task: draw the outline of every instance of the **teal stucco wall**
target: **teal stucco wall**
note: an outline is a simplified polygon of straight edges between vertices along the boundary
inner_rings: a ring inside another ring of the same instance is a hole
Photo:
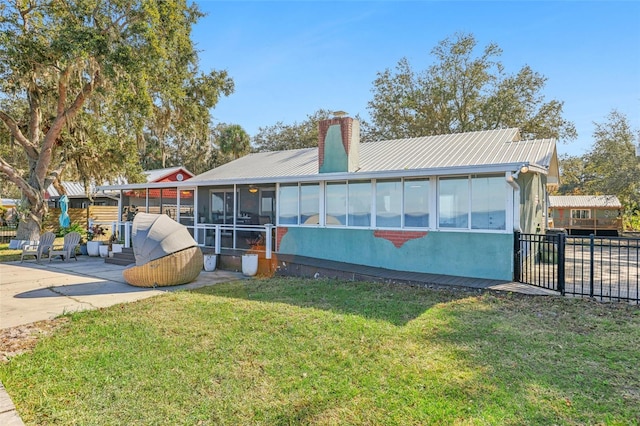
[[[363,229],[315,228],[293,227],[287,228],[279,243],[278,252],[377,267],[396,270],[502,280],[513,280],[513,235],[509,233],[487,233],[431,231],[419,237],[410,239],[402,244],[393,242],[386,238],[376,237],[375,230]]]

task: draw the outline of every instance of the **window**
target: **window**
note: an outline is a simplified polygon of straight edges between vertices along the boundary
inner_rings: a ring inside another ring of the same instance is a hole
[[[441,178],[439,181],[439,226],[445,228],[468,228],[469,196],[469,180],[467,176],[460,178]]]
[[[341,183],[329,182],[326,186],[326,225],[346,225],[346,183]]]
[[[298,224],[298,184],[293,185],[280,185],[279,192],[279,198],[278,223],[283,225],[290,224]]]
[[[506,194],[505,187],[506,183],[503,177],[499,176],[479,176],[471,178],[471,229],[489,229],[502,230],[506,229]]]
[[[371,223],[372,195],[372,186],[370,181],[364,181],[360,182],[348,182],[348,204],[349,206],[348,225],[351,226],[370,227]]]
[[[402,188],[402,184],[400,180],[395,180],[391,181],[376,181],[376,227],[389,227],[398,228],[401,226]]]
[[[413,179],[404,181],[404,227],[429,227],[429,210],[430,188],[430,179]]]
[[[316,225],[320,223],[319,218],[319,210],[320,184],[302,184],[300,187],[300,218],[299,223],[302,225],[306,224],[309,225]]]
[[[224,224],[233,224],[234,204],[234,194],[232,189],[228,191],[220,192],[211,192],[211,223]],[[206,210],[205,215],[206,217]]]
[[[374,181],[345,181],[318,183],[280,184],[278,192],[278,224],[285,225],[316,226],[322,224],[328,226],[368,227],[399,229],[427,229],[436,222],[439,228],[452,229],[506,230],[508,187],[502,175],[467,175],[455,177],[445,177],[437,179],[433,177],[384,179]],[[438,214],[434,221],[432,211]],[[319,219],[324,215],[324,221]]]
[[[571,212],[571,218],[576,219],[590,219],[590,215],[591,211],[588,209],[572,209]]]

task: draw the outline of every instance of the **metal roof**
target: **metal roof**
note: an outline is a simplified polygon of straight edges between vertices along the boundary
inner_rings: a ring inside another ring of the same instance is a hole
[[[570,196],[564,195],[566,196],[549,196],[549,207],[554,208],[621,208],[622,206],[618,198],[614,195],[582,195]]]
[[[67,196],[70,197],[86,197],[84,185],[80,182],[61,181],[61,184],[63,187]],[[52,183],[47,189],[47,192],[51,198],[56,198],[62,196]],[[90,185],[90,192],[95,192],[95,187],[92,185]]]
[[[155,182],[172,174],[178,171],[182,170],[187,173],[191,176],[193,176],[193,173],[181,166],[172,167],[168,168],[151,170],[143,172],[147,178],[147,182]]]
[[[535,171],[547,174],[555,154],[555,139],[520,141],[518,129],[501,129],[496,130],[362,143],[360,147],[360,167],[356,172],[348,174],[350,178],[368,175],[403,173],[409,175],[413,172],[428,171],[454,173],[459,169],[467,173],[487,171],[489,166],[493,166],[494,171],[516,171],[519,164],[526,164]],[[245,156],[224,165],[201,174],[189,180],[191,184],[224,180],[246,181],[252,179],[280,181],[290,177],[316,179],[320,177],[339,178],[346,174],[318,174],[318,147],[292,150],[256,153]]]
[[[146,177],[148,183],[157,181],[178,171],[182,170],[192,176],[193,174],[182,166],[177,166],[169,168],[157,169],[142,172]],[[83,182],[62,181],[61,183],[68,197],[73,198],[83,198],[87,197]],[[92,196],[109,197],[117,196],[119,193],[105,192],[96,193],[97,189],[95,184],[91,183],[89,185],[89,192]],[[52,183],[47,189],[50,198],[57,198],[62,196]],[[127,185],[127,181],[125,177],[120,177],[115,180],[111,186],[120,185]],[[107,182],[102,186],[107,186]]]

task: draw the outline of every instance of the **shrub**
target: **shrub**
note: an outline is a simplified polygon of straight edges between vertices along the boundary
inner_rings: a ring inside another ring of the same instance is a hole
[[[74,222],[67,228],[62,228],[57,232],[57,236],[59,237],[63,237],[67,234],[71,232],[78,232],[81,236],[82,237],[81,242],[82,240],[83,242],[86,237],[86,231],[82,225],[76,222]]]

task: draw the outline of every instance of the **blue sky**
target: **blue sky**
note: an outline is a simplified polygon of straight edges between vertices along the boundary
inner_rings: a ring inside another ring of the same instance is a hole
[[[558,154],[582,155],[592,147],[593,122],[603,122],[613,108],[627,115],[634,129],[640,128],[640,1],[590,1],[491,1],[424,1],[239,1],[197,0],[198,5],[207,15],[194,28],[193,37],[200,52],[200,66],[202,70],[226,69],[235,82],[235,93],[221,100],[212,113],[215,121],[241,125],[253,137],[260,127],[275,125],[278,120],[288,124],[302,121],[319,109],[340,110],[369,119],[367,103],[372,97],[371,91],[376,74],[388,68],[393,69],[401,58],[407,57],[414,70],[424,70],[434,61],[429,52],[438,42],[459,32],[472,33],[482,48],[493,41],[503,49],[501,60],[510,74],[527,65],[548,78],[543,94],[546,100],[556,99],[564,102],[564,117],[575,124],[579,137],[573,141],[559,141]]]

